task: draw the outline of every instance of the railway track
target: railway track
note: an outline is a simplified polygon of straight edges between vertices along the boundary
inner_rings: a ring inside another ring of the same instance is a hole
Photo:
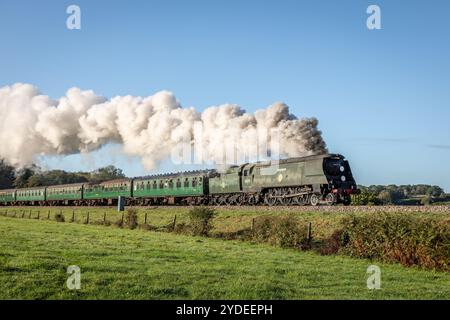
[[[387,206],[272,206],[258,205],[256,206],[209,206],[210,208],[214,208],[222,210],[239,211],[256,211],[267,212],[280,211],[303,212],[324,212],[333,213],[370,212],[418,212],[425,213],[429,212],[438,213],[450,213],[450,206],[397,206],[393,205]],[[192,206],[171,206],[174,208],[192,208]],[[170,207],[168,206],[156,206],[152,207],[138,207],[150,209],[148,208]]]
[[[254,205],[256,206],[206,206],[211,208],[223,211],[257,211],[262,213],[267,212],[274,212],[278,211],[285,212],[315,212],[334,213],[371,212],[375,213],[380,212],[400,212],[439,213],[446,213],[450,214],[450,205],[434,206],[400,206],[396,205],[382,206],[340,206],[338,205],[330,206],[276,206]],[[133,206],[134,208],[152,210],[160,208],[172,208],[174,211],[178,209],[189,209],[194,206],[172,205],[160,205],[158,206]],[[42,208],[42,209],[49,208],[99,208],[97,209],[105,208],[115,210],[116,206],[98,206],[90,207],[84,206],[74,207],[70,206],[44,207],[34,206],[36,207],[31,207],[27,206],[22,208]],[[20,208],[22,207],[11,207],[3,206],[2,208]]]

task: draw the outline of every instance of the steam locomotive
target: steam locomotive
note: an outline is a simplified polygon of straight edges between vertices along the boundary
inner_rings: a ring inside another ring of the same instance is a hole
[[[75,206],[90,205],[116,205],[120,196],[125,197],[126,205],[160,205],[173,204],[196,205],[257,205],[264,204],[269,206],[282,205],[309,205],[316,206],[322,204],[332,205],[339,203],[346,205],[351,204],[351,195],[359,193],[348,162],[341,154],[325,154],[312,156],[286,159],[273,162],[248,163],[228,168],[225,172],[210,170],[176,173],[110,181],[99,183],[85,183],[7,190],[0,190],[0,205],[23,205],[48,206],[71,205]]]

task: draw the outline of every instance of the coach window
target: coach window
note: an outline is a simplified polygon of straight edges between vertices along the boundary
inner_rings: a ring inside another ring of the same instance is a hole
[[[181,188],[181,182],[179,178],[178,178],[176,183],[176,187],[179,188]]]
[[[164,184],[162,180],[160,180],[159,184],[159,188],[162,189],[164,188]]]
[[[187,178],[185,178],[184,183],[184,187],[187,188],[189,187],[189,179]]]
[[[197,185],[197,178],[193,178],[192,183],[192,187],[194,187],[194,189]]]
[[[173,182],[173,181],[171,178],[168,183],[169,183],[169,188],[171,188],[172,189],[174,185]]]

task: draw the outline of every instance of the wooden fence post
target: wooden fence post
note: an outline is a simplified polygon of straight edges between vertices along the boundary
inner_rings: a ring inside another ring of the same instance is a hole
[[[72,223],[75,222],[75,210],[72,210],[72,217],[71,221]]]
[[[253,231],[254,231],[255,219],[256,218],[252,218],[251,229]]]
[[[87,213],[87,217],[86,224],[89,224],[89,210]]]
[[[103,224],[106,224],[106,212],[104,212],[103,220]]]
[[[31,219],[32,211],[30,208],[29,215],[29,219]]]
[[[124,213],[122,211],[121,219],[121,223],[123,227],[124,219]]]
[[[176,224],[176,220],[177,216],[175,214],[172,227],[172,231],[176,230],[175,229]]]
[[[48,210],[47,220],[50,220],[50,210]]]
[[[311,222],[309,222],[308,229],[308,244],[310,244],[312,239],[312,226]]]
[[[147,214],[149,213],[145,212],[144,224],[146,225],[147,223]]]
[[[38,213],[37,220],[40,220],[40,210],[38,210]]]

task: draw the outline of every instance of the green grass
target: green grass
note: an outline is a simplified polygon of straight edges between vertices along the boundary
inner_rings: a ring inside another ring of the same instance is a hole
[[[338,256],[321,256],[311,252],[302,252],[246,242],[194,237],[140,230],[131,230],[100,226],[11,218],[0,216],[0,299],[357,299],[450,299],[450,275],[446,273],[407,268],[394,264],[374,263],[382,269],[382,290],[368,290],[366,286],[366,269],[373,262]],[[66,288],[66,268],[70,265],[79,265],[82,271],[81,290],[73,291]]]

